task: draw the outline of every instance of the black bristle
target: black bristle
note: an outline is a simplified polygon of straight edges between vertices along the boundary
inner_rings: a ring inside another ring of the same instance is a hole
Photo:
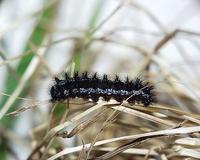
[[[129,77],[127,75],[125,83],[129,83]]]
[[[79,73],[77,72],[74,73],[74,78],[77,78],[79,75]]]
[[[120,80],[118,75],[116,75],[115,80],[115,82],[119,82]]]
[[[96,79],[97,79],[97,73],[94,73],[93,77],[91,78]]]
[[[66,74],[65,72],[65,78],[67,81],[70,77],[67,72]]]
[[[105,73],[103,76],[103,80],[106,81],[108,80],[108,77]]]
[[[82,78],[88,79],[86,78],[88,78],[88,74],[89,73],[86,72],[82,73]]]
[[[60,81],[60,79],[56,77],[55,78],[56,83],[59,83]]]

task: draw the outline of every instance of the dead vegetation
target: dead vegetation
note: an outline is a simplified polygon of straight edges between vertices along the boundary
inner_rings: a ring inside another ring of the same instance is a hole
[[[31,40],[26,45],[30,47],[25,52],[13,57],[7,57],[3,51],[0,52],[3,60],[0,64],[0,67],[6,67],[8,74],[15,73],[18,78],[16,87],[8,95],[2,92],[3,95],[8,97],[1,107],[0,114],[0,119],[9,119],[11,123],[18,117],[31,112],[31,117],[29,117],[34,124],[26,135],[28,139],[26,144],[31,151],[27,159],[32,160],[39,159],[43,160],[70,159],[92,159],[97,160],[116,159],[127,160],[131,159],[138,160],[142,159],[149,160],[158,159],[163,160],[196,159],[200,159],[200,123],[199,76],[197,67],[191,61],[188,57],[188,53],[177,39],[186,39],[200,52],[199,44],[200,32],[178,28],[171,30],[165,27],[153,13],[141,4],[130,1],[119,1],[117,5],[107,15],[100,23],[96,23],[86,28],[73,28],[63,31],[56,30],[52,23],[57,18],[55,13],[61,1],[51,1],[33,16],[39,15],[43,12],[53,12],[52,16],[40,18],[38,23],[35,27],[36,32],[38,27],[44,29],[39,45]],[[114,62],[108,55],[113,66],[108,72],[118,73],[127,69],[127,73],[133,77],[138,75],[142,75],[152,81],[155,87],[158,102],[148,107],[145,107],[139,104],[131,105],[125,101],[121,104],[113,100],[106,102],[101,100],[96,104],[86,100],[74,99],[54,104],[49,102],[49,100],[35,100],[36,95],[41,86],[39,85],[40,81],[45,81],[66,70],[72,73],[76,70],[94,70],[92,65],[99,60],[104,47],[110,45],[130,49],[133,54],[140,57],[139,61],[135,60],[130,62],[128,58]],[[143,13],[157,28],[158,32],[152,32],[132,26],[116,26],[107,32],[103,32],[101,29],[124,8]],[[59,72],[55,73],[48,62],[51,48],[62,43],[66,44],[70,43],[72,47],[67,53],[69,56],[62,65]],[[183,65],[187,67],[187,70],[175,70],[171,63],[161,56],[162,50],[169,44],[173,44],[183,61]],[[120,31],[134,32],[155,37],[151,47],[145,47],[145,44],[139,44],[126,39],[117,34]],[[21,136],[16,134],[14,130],[5,124],[0,130],[0,134],[3,142],[7,144],[11,142],[18,144],[25,145]],[[15,61],[31,55],[33,57],[21,76],[10,64]],[[69,33],[76,32],[76,35],[70,34],[63,38],[57,39],[51,37],[54,32]],[[8,152],[17,159],[17,154],[11,147]],[[190,72],[191,78],[186,74]],[[20,103],[15,102],[20,99]],[[26,97],[34,97],[29,99]]]

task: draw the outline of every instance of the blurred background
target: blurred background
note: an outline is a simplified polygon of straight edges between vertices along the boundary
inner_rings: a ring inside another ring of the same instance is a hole
[[[149,79],[155,86],[159,104],[172,105],[178,109],[186,112],[195,113],[200,113],[200,87],[199,83],[200,77],[200,4],[199,0],[139,0],[28,0],[0,0],[0,7],[0,107],[0,159],[17,159],[21,160],[26,159],[38,142],[45,136],[45,132],[39,130],[50,118],[55,120],[52,126],[56,126],[59,118],[66,110],[66,106],[61,104],[51,117],[51,104],[42,103],[49,99],[49,89],[53,82],[53,77],[67,71],[71,72],[74,70],[96,72],[100,74],[106,73],[111,76],[118,74],[122,77],[128,76],[134,78],[141,75]],[[66,147],[71,147],[81,144],[81,140],[76,137],[71,139],[57,140],[54,144],[54,152],[50,153],[49,157]],[[40,103],[37,107],[15,116],[6,116],[6,114],[21,107],[28,106],[36,103]],[[127,135],[141,132],[137,130],[122,133],[117,129],[118,135]],[[90,133],[85,132],[83,138],[86,143],[90,143]],[[118,137],[110,131],[109,134],[101,139],[106,139],[112,137]],[[78,112],[74,111],[69,116],[77,113],[82,112],[83,106],[76,107]],[[150,129],[155,129],[154,125],[149,124]],[[76,154],[69,159],[77,159]],[[93,134],[94,126],[90,129]],[[123,159],[124,156],[117,157]],[[142,157],[136,157],[137,160]]]

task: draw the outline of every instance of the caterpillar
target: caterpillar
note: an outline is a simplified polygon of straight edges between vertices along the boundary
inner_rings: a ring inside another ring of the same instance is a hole
[[[140,78],[139,77],[134,80],[129,80],[128,76],[125,81],[120,80],[119,76],[117,74],[114,80],[109,79],[107,75],[105,73],[101,79],[97,74],[97,73],[92,74],[88,74],[88,72],[86,72],[80,73],[76,72],[73,77],[70,77],[69,74],[65,73],[65,77],[64,79],[60,79],[57,77],[55,77],[55,81],[53,85],[51,86],[50,91],[51,101],[53,102],[65,100],[71,98],[75,98],[77,97],[85,99],[92,99],[92,101],[96,102],[100,99],[98,98],[101,97],[106,101],[110,100],[112,98],[118,101],[119,102],[123,102],[121,101],[126,100],[130,103],[140,103],[144,105],[145,106],[147,106],[155,102],[154,88],[153,85],[148,82],[145,82]]]

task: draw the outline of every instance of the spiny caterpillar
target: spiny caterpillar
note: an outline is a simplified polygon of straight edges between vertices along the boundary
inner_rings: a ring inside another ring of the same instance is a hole
[[[89,73],[85,72],[81,74],[77,72],[76,72],[73,77],[70,77],[66,72],[65,75],[65,79],[61,80],[59,78],[55,77],[55,84],[51,87],[50,92],[51,100],[52,102],[61,101],[70,98],[75,98],[77,97],[85,99],[91,99],[95,102],[97,102],[100,96],[101,97],[107,101],[111,99],[112,98],[118,101],[119,102],[123,102],[121,101],[126,100],[130,103],[141,103],[145,106],[147,106],[155,102],[155,99],[153,91],[154,87],[149,83],[144,81],[139,78],[134,79],[136,80],[131,80],[127,77],[125,81],[120,80],[119,76],[116,76],[114,80],[108,79],[108,77],[105,73],[102,78],[98,78],[97,73],[91,74],[87,74]]]

